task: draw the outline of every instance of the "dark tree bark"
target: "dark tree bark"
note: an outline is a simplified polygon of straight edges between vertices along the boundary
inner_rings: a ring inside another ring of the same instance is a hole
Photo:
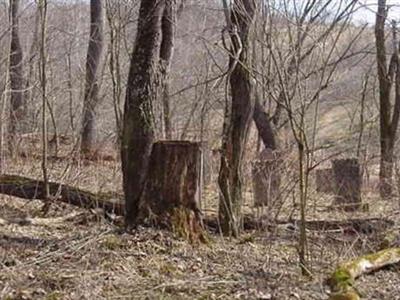
[[[161,23],[165,1],[151,0],[142,0],[140,5],[138,26],[135,44],[131,59],[124,110],[123,130],[122,137],[121,153],[124,191],[126,199],[126,214],[125,221],[128,229],[135,225],[138,215],[139,201],[144,187],[152,145],[154,141],[154,118],[152,106],[157,99],[159,68],[158,64],[159,60],[161,41]]]
[[[165,136],[166,139],[172,139],[172,133],[170,113],[169,84],[169,73],[174,50],[175,25],[176,21],[176,0],[166,0],[166,2],[163,14],[161,27],[162,33],[162,39],[160,51],[161,82],[161,88],[163,112],[163,117]]]
[[[247,66],[249,66],[248,48],[249,40],[249,30],[254,17],[255,7],[253,0],[236,0],[233,3],[230,19],[228,23],[231,39],[230,74],[228,72],[232,100],[229,104],[227,103],[224,127],[224,132],[221,157],[221,163],[218,181],[220,189],[219,218],[222,232],[226,235],[236,236],[240,233],[241,221],[242,191],[242,176],[241,174],[242,164],[248,133],[250,123],[253,116],[254,104],[254,100],[251,96],[252,92],[252,88],[250,76]]]
[[[85,90],[82,123],[81,150],[83,154],[86,154],[94,152],[95,137],[96,133],[96,107],[99,101],[98,69],[100,64],[103,46],[103,7],[102,0],[90,0],[90,31],[86,64],[86,73]]]
[[[271,119],[265,111],[260,102],[257,95],[256,96],[255,104],[254,108],[253,119],[255,123],[260,137],[266,149],[277,150],[277,145],[276,141],[275,134],[271,125]]]
[[[386,0],[378,0],[378,11],[376,15],[375,34],[376,40],[377,66],[377,70],[379,82],[380,123],[380,146],[381,150],[380,169],[380,194],[382,198],[389,198],[392,194],[393,188],[392,183],[394,156],[394,148],[400,113],[400,68],[398,48],[395,32],[394,39],[395,49],[388,66],[386,57],[385,34],[385,24],[387,13]],[[393,108],[391,102],[391,92],[393,84],[395,85],[395,96]]]
[[[203,239],[200,209],[199,205],[201,194],[201,147],[199,143],[184,141],[163,141],[154,143],[148,169],[148,173],[144,190],[140,202],[138,219],[142,223],[149,223],[153,225],[165,227],[170,229],[182,237],[193,241],[197,241]]]
[[[11,91],[10,104],[9,138],[9,147],[12,152],[16,142],[16,134],[21,126],[21,122],[24,116],[24,98],[23,65],[23,54],[19,36],[19,0],[10,0],[10,9],[11,31],[10,58],[9,71]]]

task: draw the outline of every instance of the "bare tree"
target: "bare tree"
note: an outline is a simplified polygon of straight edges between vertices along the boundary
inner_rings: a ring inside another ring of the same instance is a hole
[[[176,0],[167,0],[162,19],[162,40],[160,52],[160,62],[162,81],[162,92],[163,113],[165,137],[168,139],[172,139],[172,133],[170,113],[169,85],[169,80],[168,76],[172,57],[174,48],[175,25],[176,19]]]
[[[395,27],[393,30],[393,38],[394,50],[388,66],[386,55],[387,55],[385,40],[385,25],[388,9],[386,4],[386,0],[378,0],[378,10],[376,16],[375,32],[376,44],[377,74],[378,72],[379,88],[380,118],[380,150],[381,154],[380,163],[380,194],[382,198],[389,198],[392,194],[392,183],[394,156],[394,149],[397,130],[400,114],[400,73],[399,52],[398,48]],[[395,92],[393,110],[391,105],[392,90],[393,84]]]
[[[81,151],[83,153],[91,153],[93,150],[95,140],[96,126],[96,112],[95,114],[96,107],[99,101],[99,87],[97,77],[98,70],[101,58],[103,46],[103,11],[102,0],[90,0],[90,32],[86,64],[86,74],[85,89],[84,104],[82,122]]]
[[[23,54],[19,36],[19,8],[20,0],[10,0],[10,10],[11,34],[9,69],[9,75],[11,91],[10,104],[9,136],[9,147],[11,151],[15,145],[15,136],[19,127],[21,127],[20,123],[23,117],[24,109],[24,94],[23,89],[24,85],[23,78]]]
[[[126,201],[126,216],[125,221],[128,228],[135,224],[138,215],[139,203],[144,186],[151,151],[154,140],[154,119],[152,106],[156,100],[158,87],[157,83],[159,55],[161,44],[161,29],[163,12],[165,1],[149,0],[142,0],[140,6],[137,33],[134,48],[132,54],[124,109],[123,126],[121,153],[123,177],[123,184]]]
[[[244,153],[250,124],[253,113],[254,101],[251,96],[252,91],[252,87],[249,69],[249,57],[248,53],[249,35],[250,28],[253,21],[255,10],[255,4],[253,0],[235,0],[232,5],[229,17],[227,9],[228,5],[224,0],[225,9],[227,16],[227,24],[230,35],[231,43],[228,79],[232,96],[231,101],[226,103],[226,107],[221,158],[221,163],[218,181],[221,194],[219,206],[219,216],[222,232],[226,235],[238,236],[240,230],[241,218],[242,194],[242,179],[241,172]]]

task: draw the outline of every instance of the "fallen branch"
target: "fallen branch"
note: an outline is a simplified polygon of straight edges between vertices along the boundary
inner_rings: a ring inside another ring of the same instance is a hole
[[[119,215],[124,215],[124,205],[122,196],[114,193],[94,193],[71,186],[60,183],[50,182],[49,184],[50,194],[53,200],[64,202],[72,205],[89,209],[102,208],[107,213]],[[16,175],[0,175],[0,193],[9,195],[25,199],[29,199],[46,200],[46,198],[43,181],[38,180]]]
[[[400,248],[390,248],[388,249],[382,250],[376,253],[369,254],[344,263],[338,266],[328,280],[328,284],[330,285],[332,292],[329,300],[356,300],[360,299],[360,294],[354,286],[355,279],[360,276],[380,269],[389,265],[400,263]]]

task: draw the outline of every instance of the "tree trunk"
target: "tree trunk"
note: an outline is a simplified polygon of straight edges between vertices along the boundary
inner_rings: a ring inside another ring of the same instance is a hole
[[[86,66],[86,75],[85,90],[82,123],[81,152],[85,154],[93,152],[93,148],[95,143],[96,133],[96,107],[99,101],[98,70],[101,58],[103,46],[103,11],[102,0],[90,0],[90,32],[87,55]]]
[[[275,134],[273,130],[271,125],[271,121],[268,115],[264,110],[259,100],[259,98],[257,94],[256,97],[254,109],[253,119],[255,123],[260,137],[263,142],[264,146],[268,149],[275,150],[277,149]]]
[[[152,146],[154,139],[154,118],[152,106],[157,98],[157,91],[159,88],[157,81],[159,66],[158,67],[161,39],[161,22],[165,1],[151,0],[142,0],[140,5],[138,26],[135,44],[131,59],[124,110],[122,141],[121,153],[124,191],[126,199],[126,215],[125,219],[127,228],[131,228],[136,222],[138,214],[139,202],[144,186]]]
[[[332,162],[332,166],[335,179],[335,205],[342,208],[347,211],[352,211],[361,208],[361,186],[362,182],[360,168],[359,164],[357,159],[337,159]]]
[[[389,66],[387,66],[385,39],[385,23],[387,15],[387,11],[386,0],[378,0],[378,11],[376,15],[375,33],[376,43],[377,70],[379,82],[380,125],[380,148],[381,152],[380,167],[380,194],[382,198],[388,198],[392,196],[393,188],[392,183],[394,154],[394,147],[396,138],[396,134],[400,115],[400,70],[399,53],[396,36],[395,29],[393,34],[395,49],[390,61]],[[395,84],[395,96],[393,109],[392,113],[391,94],[391,90],[394,82]]]
[[[229,22],[228,24],[231,35],[231,40],[232,44],[229,68],[232,73],[228,74],[232,99],[230,104],[227,103],[224,130],[221,158],[221,163],[218,181],[220,189],[219,218],[222,232],[226,235],[238,236],[240,230],[241,220],[242,192],[242,164],[249,127],[253,113],[254,105],[254,101],[251,96],[252,91],[249,71],[246,66],[249,66],[248,50],[249,38],[249,30],[254,17],[255,6],[253,0],[237,0],[233,2],[230,20],[233,26]]]
[[[11,31],[10,57],[9,68],[11,92],[10,97],[10,110],[9,133],[9,148],[12,153],[16,143],[16,135],[21,127],[21,122],[24,115],[24,94],[23,87],[24,89],[23,76],[23,54],[19,36],[19,0],[10,0],[10,7]]]
[[[141,223],[149,223],[153,225],[165,227],[171,229],[180,236],[193,241],[198,240],[203,238],[202,233],[201,216],[199,206],[201,194],[201,148],[200,143],[196,143],[185,141],[165,141],[155,143],[153,146],[149,164],[145,188],[141,197],[139,209],[139,219]]]
[[[169,84],[169,73],[174,50],[175,25],[176,21],[176,0],[166,0],[165,8],[163,14],[161,27],[162,33],[162,40],[160,50],[161,83],[162,92],[161,90],[163,113],[163,117],[165,136],[166,139],[172,139],[172,132],[170,114]]]

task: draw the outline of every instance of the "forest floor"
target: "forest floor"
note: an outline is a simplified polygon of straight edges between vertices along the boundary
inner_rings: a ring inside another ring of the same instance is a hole
[[[60,203],[54,203],[45,218],[40,217],[41,201],[31,201],[0,195],[0,215],[1,219],[21,221],[0,224],[0,299],[231,299],[328,299],[329,289],[324,282],[337,264],[363,254],[376,251],[381,239],[380,235],[341,231],[327,232],[317,230],[308,232],[308,260],[312,278],[302,277],[298,263],[297,245],[298,229],[287,226],[278,226],[262,231],[246,231],[239,239],[227,239],[210,232],[210,243],[203,245],[193,245],[177,238],[167,231],[144,228],[140,228],[132,234],[123,233],[118,225],[110,223],[93,211],[81,209]],[[120,168],[111,162],[79,164],[66,161],[50,161],[51,179],[95,191],[120,191]],[[400,214],[398,203],[381,201],[371,192],[362,199],[369,204],[369,211],[354,213],[333,212],[326,208],[330,197],[313,193],[308,216],[309,220],[343,220],[347,218],[387,217],[395,222],[394,228],[400,229]],[[356,280],[356,287],[366,299],[400,299],[400,266],[393,266]],[[9,162],[6,168],[7,173],[40,178],[40,160]],[[204,195],[208,215],[215,213],[217,195],[214,188],[209,188]],[[20,222],[28,217],[41,222]],[[245,210],[249,213],[253,211],[250,204]],[[283,211],[280,219],[288,218]]]

